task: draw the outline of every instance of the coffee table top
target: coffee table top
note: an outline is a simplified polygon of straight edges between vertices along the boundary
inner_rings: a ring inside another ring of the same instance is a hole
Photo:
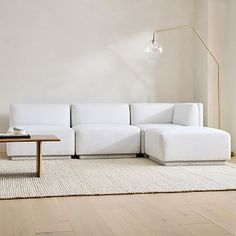
[[[57,136],[53,135],[31,135],[31,137],[29,138],[2,138],[1,137],[0,142],[4,143],[7,142],[40,142],[38,141],[53,142],[60,141],[60,140]]]

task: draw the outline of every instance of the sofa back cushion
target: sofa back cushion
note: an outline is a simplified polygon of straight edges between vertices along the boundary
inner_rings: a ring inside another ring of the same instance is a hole
[[[135,103],[130,105],[131,117],[131,124],[135,125],[142,124],[164,123],[172,123],[173,113],[175,104],[171,103]]]
[[[168,123],[172,123],[180,125],[193,126],[203,126],[203,107],[201,103],[135,103],[130,105],[131,119],[131,124],[135,125],[144,124],[151,124]]]
[[[72,105],[72,111],[71,109],[72,117],[72,126],[74,126],[82,124],[121,124],[128,125],[130,124],[130,120],[129,105],[127,104],[123,104],[112,103],[108,104],[76,104]]]
[[[202,111],[203,109],[202,104],[198,103],[185,103],[181,104],[181,103],[175,105],[173,116],[173,123],[176,124],[188,126],[203,126],[203,116]]]
[[[60,125],[70,127],[70,105],[64,104],[14,104],[10,105],[10,121],[9,119],[10,126],[25,125]]]

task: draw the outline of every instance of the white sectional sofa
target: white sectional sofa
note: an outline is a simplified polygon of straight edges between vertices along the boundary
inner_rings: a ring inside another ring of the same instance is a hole
[[[59,142],[45,143],[43,144],[42,153],[45,156],[69,156],[74,155],[75,144],[74,141],[75,132],[70,126],[70,105],[66,104],[24,104],[16,104],[10,106],[10,127],[8,131],[9,132],[13,131],[12,130],[14,126],[27,131],[31,134],[53,134],[58,136],[62,140]],[[34,156],[36,148],[33,143],[7,143],[7,152],[8,156],[14,157],[27,156]]]
[[[43,144],[43,156],[60,156],[77,155],[81,158],[100,157],[116,157],[119,155],[126,156],[135,155],[141,153],[158,162],[165,165],[175,164],[202,163],[221,163],[230,158],[230,135],[225,131],[203,127],[203,113],[202,104],[196,103],[146,103],[124,104],[111,103],[107,104],[87,104],[61,105],[10,105],[10,126],[9,131],[16,127],[26,130],[32,134],[56,134],[61,140],[61,142]],[[11,143],[7,145],[7,154],[14,157],[35,155],[35,149],[33,144]]]
[[[141,152],[145,154],[145,133],[147,130],[160,127],[173,129],[174,127],[193,126],[203,126],[203,109],[202,104],[198,103],[181,103],[177,104],[171,103],[136,103],[130,105],[131,117],[131,124],[137,126],[141,131]]]
[[[73,105],[71,110],[72,114],[72,126],[75,131],[76,135],[76,154],[84,158],[89,155],[96,155],[121,154],[136,154],[140,152],[140,132],[139,128],[134,126],[130,125],[130,117],[129,104],[76,104],[78,105]]]

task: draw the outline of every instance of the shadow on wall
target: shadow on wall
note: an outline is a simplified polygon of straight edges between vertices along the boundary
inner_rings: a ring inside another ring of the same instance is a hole
[[[145,55],[144,51],[145,43],[150,39],[147,39],[147,35],[150,37],[151,33],[145,31],[124,40],[120,40],[108,46],[108,48],[119,65],[129,73],[126,79],[129,78],[132,82],[132,91],[136,92],[133,94],[129,94],[135,101],[152,102],[174,102],[193,101],[193,83],[192,60],[193,57],[192,52],[192,40],[185,40],[192,37],[191,32],[186,32],[189,34],[177,35],[179,34],[174,35],[176,40],[173,45],[173,40],[168,34],[166,37],[159,40],[164,47],[166,46],[165,53],[161,56],[152,58]],[[142,98],[137,96],[137,90],[138,91],[144,94]],[[183,39],[188,42],[183,49],[182,43]],[[185,88],[185,92],[183,94],[183,88]],[[127,87],[131,84],[127,83]]]
[[[143,101],[147,102],[154,101],[154,97],[153,94],[156,94],[154,83],[156,79],[155,72],[153,76],[153,71],[157,62],[152,62],[152,68],[147,71],[147,68],[150,67],[150,61],[145,56],[143,52],[144,43],[146,40],[146,34],[139,34],[128,39],[108,45],[102,49],[87,53],[67,65],[68,66],[67,71],[70,77],[67,76],[67,81],[62,80],[60,84],[62,90],[70,91],[71,103],[80,101],[85,102],[90,102],[94,101],[99,102],[103,101],[114,102],[138,102]],[[55,84],[52,80],[52,84],[55,88]],[[67,82],[71,80],[71,84]]]

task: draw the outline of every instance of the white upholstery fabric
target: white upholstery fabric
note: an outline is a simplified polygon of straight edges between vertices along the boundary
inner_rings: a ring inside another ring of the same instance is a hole
[[[56,156],[63,155],[74,155],[75,153],[75,133],[73,129],[68,127],[56,126],[41,126],[37,125],[39,126],[16,126],[19,128],[23,129],[27,131],[31,134],[34,135],[34,134],[43,135],[50,134],[58,136],[61,140],[60,142],[47,142],[43,143],[42,150],[42,154],[48,156],[52,155]],[[36,148],[35,147],[36,143],[8,143],[7,146],[7,155],[10,156],[34,156]],[[12,132],[12,127],[8,130]]]
[[[60,137],[62,141],[57,143],[50,143],[44,144],[43,151],[43,155],[74,155],[76,147],[76,154],[81,155],[106,154],[132,154],[140,152],[140,129],[141,131],[141,152],[145,153],[145,145],[153,145],[152,141],[148,142],[144,133],[154,128],[171,134],[172,130],[183,129],[183,125],[188,126],[202,126],[202,104],[186,103],[177,104],[171,103],[138,103],[129,105],[125,104],[109,103],[111,104],[78,104],[72,105],[71,110],[69,105],[25,104],[11,105],[10,110],[10,126],[15,126],[27,130],[32,134],[54,134]],[[14,144],[12,143],[7,145],[8,156],[31,156],[35,154],[35,149],[33,144]],[[179,132],[179,134],[180,140],[184,133]],[[72,121],[72,126],[74,130],[70,129],[70,121]],[[166,135],[168,142],[171,135]],[[195,137],[200,137],[193,132]],[[173,145],[173,149],[178,148]],[[76,137],[76,145],[75,144],[75,135]],[[131,123],[137,127],[130,125]],[[159,131],[154,133],[160,133]]]
[[[141,141],[141,153],[145,154],[145,131],[152,128],[157,128],[164,127],[162,128],[169,127],[174,127],[179,126],[181,125],[173,124],[142,124],[138,125],[135,125],[140,129]]]
[[[10,126],[27,125],[60,125],[70,127],[70,105],[62,104],[12,104],[14,105],[10,105]]]
[[[164,103],[135,103],[130,105],[131,119],[131,124],[134,125],[142,124],[163,123],[172,123],[174,104]]]
[[[141,103],[135,103],[130,105],[131,119],[131,124],[134,125],[145,124],[149,124],[174,123],[182,125],[186,125],[203,126],[203,119],[202,104],[198,103]]]
[[[120,104],[114,103],[112,104],[78,104],[72,105],[72,126],[74,126],[82,124],[119,124],[128,125],[130,124],[130,120],[129,105],[127,104]]]
[[[76,132],[76,154],[79,155],[107,154],[131,154],[140,152],[140,131],[137,127],[129,125],[116,125],[118,124],[113,125],[91,124],[86,125],[80,125],[73,127]]]
[[[176,104],[174,108],[173,121],[173,123],[181,125],[190,126],[203,126],[201,116],[202,105],[200,104],[188,103],[190,104],[184,103],[186,104]]]
[[[180,126],[178,127],[168,127],[156,128],[150,129],[145,132],[145,152],[150,156],[162,162],[195,161],[209,161],[230,160],[230,136],[227,132],[220,130],[210,128],[200,127],[190,127]]]
[[[45,134],[49,134],[58,136],[61,140],[60,142],[48,143],[43,143],[42,154],[45,155],[53,155],[57,156],[64,155],[74,155],[75,151],[75,135],[74,130],[70,128],[70,105],[62,104],[15,104],[10,106],[10,127],[9,131],[14,127],[20,128],[26,130],[32,135],[37,134],[41,135]],[[35,155],[35,144],[29,143],[7,143],[7,154],[10,156],[30,156]]]

